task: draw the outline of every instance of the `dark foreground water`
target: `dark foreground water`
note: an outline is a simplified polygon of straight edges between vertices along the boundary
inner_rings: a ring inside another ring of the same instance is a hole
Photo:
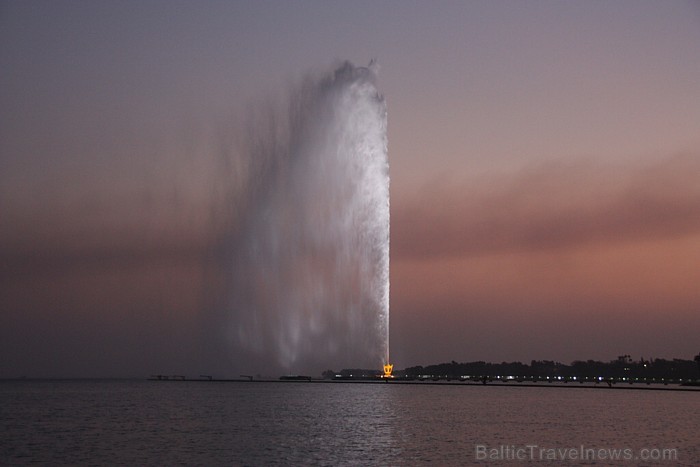
[[[412,465],[431,462],[436,465],[560,463],[610,465],[700,465],[700,393],[476,386],[432,386],[385,384],[227,383],[120,381],[30,381],[26,382],[0,382],[0,465],[44,464],[49,465],[103,464],[164,465]]]

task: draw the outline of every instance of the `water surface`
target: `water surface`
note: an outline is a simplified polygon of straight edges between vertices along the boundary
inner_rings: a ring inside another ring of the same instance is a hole
[[[478,458],[477,449],[490,451],[534,446],[535,459],[528,458],[519,465],[538,461],[539,449],[630,449],[635,457],[643,449],[676,449],[673,462],[630,460],[629,464],[697,465],[700,460],[700,393],[661,391],[629,391],[477,386],[433,386],[382,384],[239,383],[119,381],[0,382],[0,465],[36,463],[48,464],[279,465],[412,465],[430,462],[440,465],[458,465],[493,462]],[[621,463],[597,459],[568,463],[605,465]]]

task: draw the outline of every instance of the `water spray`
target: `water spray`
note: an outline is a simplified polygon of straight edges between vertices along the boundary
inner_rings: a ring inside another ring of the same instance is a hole
[[[230,340],[245,358],[256,358],[260,364],[272,363],[289,370],[325,367],[338,363],[350,365],[384,365],[384,373],[390,375],[392,367],[389,361],[389,179],[386,102],[375,86],[377,67],[373,61],[368,67],[357,67],[346,61],[330,73],[306,79],[291,95],[288,102],[251,126],[244,148],[236,165],[240,170],[244,190],[231,233],[229,301],[227,311]]]

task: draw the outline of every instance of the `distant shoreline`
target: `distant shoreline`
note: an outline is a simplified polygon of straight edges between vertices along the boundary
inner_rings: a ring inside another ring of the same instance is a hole
[[[334,380],[326,379],[294,380],[272,379],[186,379],[168,379],[148,378],[147,381],[171,383],[252,383],[331,384],[383,384],[400,385],[445,386],[498,387],[531,387],[587,389],[616,390],[638,390],[694,392],[700,392],[700,387],[695,386],[666,385],[662,383],[644,383],[628,384],[622,383],[610,385],[605,384],[577,383],[573,382],[569,383],[548,382],[536,383],[525,383],[511,382],[507,383],[497,382],[490,382],[486,384],[474,382],[454,381],[412,381],[400,380],[338,379]]]
[[[189,378],[185,377],[173,378],[140,378],[136,377],[122,378],[73,378],[69,377],[57,378],[22,377],[18,378],[0,378],[0,384],[23,382],[29,383],[52,382],[142,382],[177,383],[243,383],[254,384],[277,383],[300,384],[381,384],[421,386],[468,387],[554,388],[617,390],[665,391],[684,392],[700,392],[700,386],[684,386],[674,383],[669,384],[659,383],[618,383],[609,385],[604,382],[598,384],[587,382],[551,382],[543,381],[539,383],[510,381],[506,382],[492,381],[485,384],[475,381],[443,380],[436,381],[432,380],[410,380],[392,379],[388,380],[380,379],[279,379],[261,378],[257,379],[225,378]]]

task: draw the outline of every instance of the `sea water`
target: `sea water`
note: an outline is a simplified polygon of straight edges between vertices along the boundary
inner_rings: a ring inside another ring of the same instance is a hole
[[[44,464],[49,465],[109,464],[210,465],[406,465],[432,463],[436,465],[565,463],[571,465],[697,465],[700,460],[700,392],[642,391],[595,389],[568,389],[466,385],[427,385],[335,383],[249,383],[126,381],[17,381],[0,383],[0,465]]]

